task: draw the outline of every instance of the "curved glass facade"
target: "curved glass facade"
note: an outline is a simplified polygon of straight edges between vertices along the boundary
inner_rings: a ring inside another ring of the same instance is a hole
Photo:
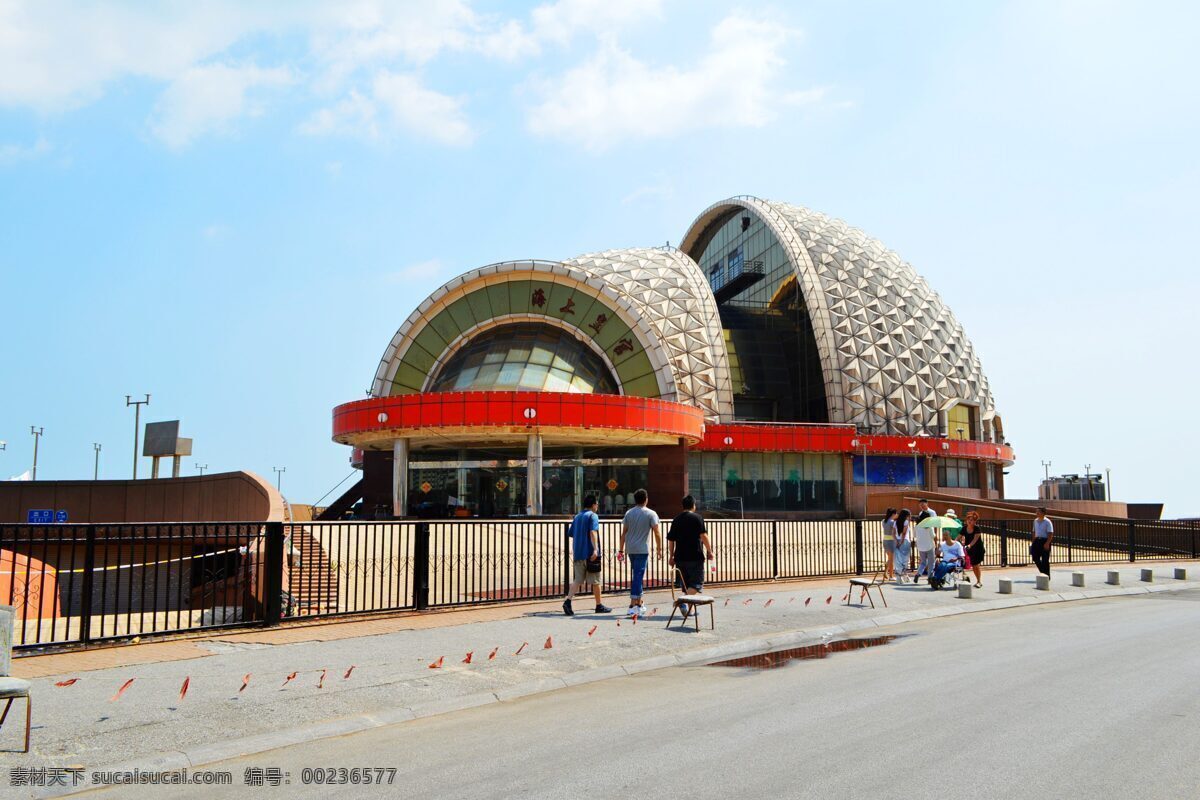
[[[736,419],[757,421],[828,422],[824,380],[811,321],[796,279],[795,272],[778,240],[757,215],[746,209],[738,209],[713,223],[700,237],[691,255],[705,272],[717,301],[728,353]]]
[[[620,394],[617,382],[602,359],[587,346],[563,329],[547,325],[522,323],[502,326],[483,332],[455,353],[441,369],[428,389],[432,392],[485,390],[518,390],[610,394]]]

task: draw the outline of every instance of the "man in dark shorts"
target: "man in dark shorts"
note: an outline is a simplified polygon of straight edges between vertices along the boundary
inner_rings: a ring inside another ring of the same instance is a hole
[[[688,594],[699,594],[703,588],[706,560],[714,558],[714,551],[707,534],[703,518],[695,512],[695,500],[689,495],[683,498],[682,503],[683,511],[673,519],[667,538],[669,551],[669,565],[678,568],[682,574],[682,589]],[[688,607],[684,606],[683,610],[686,617]]]

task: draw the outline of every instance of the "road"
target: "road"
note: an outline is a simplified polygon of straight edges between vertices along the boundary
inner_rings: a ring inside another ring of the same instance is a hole
[[[225,762],[212,768],[233,770],[235,787],[222,791],[142,787],[138,797],[210,796],[312,798],[377,796],[453,798],[732,798],[1118,797],[1165,798],[1195,797],[1200,781],[1200,762],[1195,757],[1200,721],[1200,590],[1052,605],[941,619],[873,631],[871,635],[908,634],[888,644],[766,670],[707,666],[647,673]],[[397,767],[396,785],[389,789],[301,785],[303,767]],[[241,786],[247,767],[279,767],[290,774],[291,784],[277,789]],[[115,788],[87,796],[129,796]]]

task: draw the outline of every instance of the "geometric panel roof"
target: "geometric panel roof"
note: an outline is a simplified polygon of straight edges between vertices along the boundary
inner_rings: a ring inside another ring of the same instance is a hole
[[[736,197],[713,205],[695,220],[685,236],[681,248],[691,253],[704,230],[733,209],[744,209],[759,217],[780,242],[794,267],[813,325],[824,376],[830,421],[851,423],[870,431],[911,434],[938,432],[939,412],[955,401],[977,405],[984,421],[995,415],[993,397],[974,348],[949,308],[909,264],[875,239],[837,219],[803,207],[751,197]]]

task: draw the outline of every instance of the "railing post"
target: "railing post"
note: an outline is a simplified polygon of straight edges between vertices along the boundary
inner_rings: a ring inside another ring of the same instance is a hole
[[[1196,531],[1197,523],[1193,521],[1189,523],[1191,544],[1191,559],[1198,559],[1197,546],[1197,538]]]
[[[1136,559],[1136,526],[1134,520],[1128,520],[1128,554],[1129,562],[1133,563]]]
[[[428,522],[418,522],[415,527],[414,556],[414,603],[416,610],[425,610],[429,607],[430,571],[430,530]]]
[[[1008,541],[1007,520],[1000,520],[998,524],[999,526],[1000,548],[1000,558],[1002,567],[1009,567],[1008,552]]]
[[[1073,528],[1074,530],[1076,520],[1066,520],[1066,534],[1068,554],[1068,563],[1073,563]]]
[[[855,520],[855,569],[857,575],[864,575],[864,541],[863,520]]]
[[[282,522],[268,522],[265,526],[265,556],[263,565],[264,609],[264,626],[278,626],[282,616],[283,569],[285,556],[285,538]]]
[[[778,579],[779,575],[779,555],[778,548],[777,521],[771,520],[771,540],[772,562],[772,580]]]
[[[565,597],[570,591],[570,585],[572,580],[571,529],[571,523],[566,523],[564,527],[563,548],[563,593]]]
[[[88,525],[86,533],[80,608],[80,641],[85,644],[91,641],[91,626],[93,581],[95,562],[95,529],[94,525]]]

